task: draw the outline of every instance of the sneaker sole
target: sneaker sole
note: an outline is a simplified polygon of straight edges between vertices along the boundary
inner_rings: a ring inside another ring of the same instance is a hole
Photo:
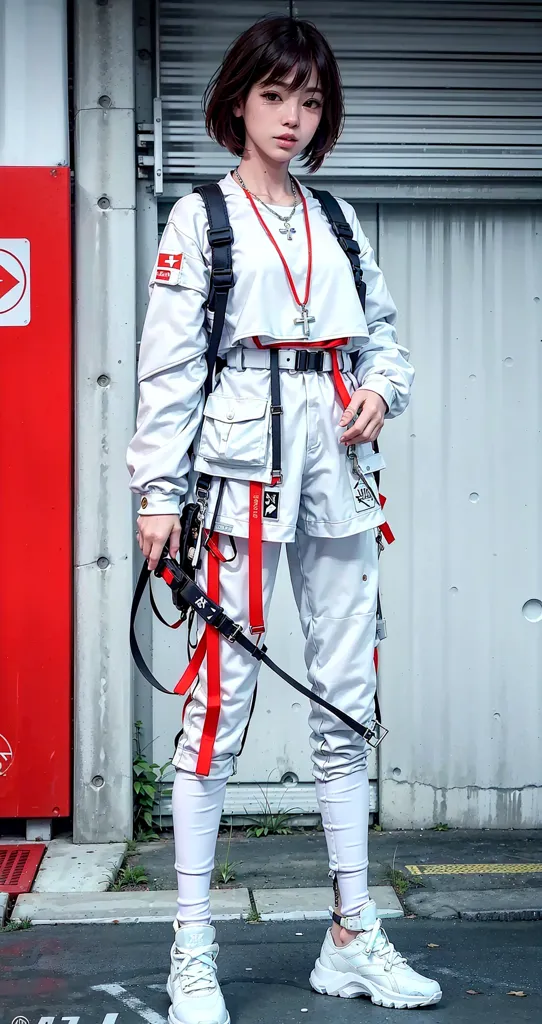
[[[169,1024],[187,1024],[174,1015],[173,1010],[173,1006],[170,1006],[168,1012],[168,1020]],[[170,983],[168,979],[166,986],[167,993],[170,999],[172,999],[172,994],[170,988]],[[225,1021],[219,1024],[231,1024],[231,1020],[229,1012]],[[216,1024],[213,1021],[212,1024]]]
[[[364,996],[370,997],[373,1004],[388,1008],[405,1009],[434,1005],[441,1000],[442,992],[435,993],[425,998],[418,996],[401,996],[400,994],[382,989],[366,980],[362,981],[357,974],[349,973],[344,974],[325,968],[318,959],[309,979],[311,987],[319,994],[349,998]]]

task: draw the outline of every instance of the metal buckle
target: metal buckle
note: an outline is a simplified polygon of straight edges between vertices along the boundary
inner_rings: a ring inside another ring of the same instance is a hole
[[[365,738],[367,743],[371,748],[376,750],[378,748],[389,732],[382,724],[378,722],[376,718],[373,719],[368,727],[373,734],[371,739]]]
[[[283,407],[280,405],[276,406],[271,406],[271,414],[274,415],[282,415],[283,411]]]
[[[233,644],[236,638],[242,631],[242,625],[234,623],[234,627],[230,635],[224,637],[228,642]]]

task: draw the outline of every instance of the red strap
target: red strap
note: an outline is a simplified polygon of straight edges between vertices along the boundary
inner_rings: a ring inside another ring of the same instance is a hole
[[[220,635],[217,629],[208,625],[206,629],[207,645],[207,707],[200,748],[196,769],[196,774],[208,776],[210,769],[220,712],[221,683],[220,672]],[[220,595],[219,576],[220,562],[216,558],[209,554],[208,559],[208,597],[218,605],[220,602]],[[211,538],[214,542],[216,534]]]
[[[249,507],[250,505],[249,520],[249,615],[250,632],[261,634],[265,632],[263,602],[263,551],[262,528],[262,495],[263,487],[262,483],[251,482],[250,486]]]
[[[206,628],[184,673],[174,688],[174,692],[183,696],[190,687],[198,674],[207,650],[207,637]]]
[[[226,556],[219,550],[218,543],[214,540],[213,536],[206,541],[206,546],[209,552],[222,563],[227,561]]]
[[[346,408],[350,401],[350,395],[344,381],[339,367],[337,351],[331,351],[332,367],[332,371],[334,383],[340,401],[344,408]]]

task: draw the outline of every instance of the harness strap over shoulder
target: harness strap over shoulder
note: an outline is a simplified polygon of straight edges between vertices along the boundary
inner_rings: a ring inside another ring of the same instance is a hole
[[[211,183],[197,187],[193,191],[201,196],[205,205],[209,224],[208,237],[212,252],[211,288],[208,303],[210,310],[215,313],[207,353],[208,375],[205,384],[206,397],[213,389],[213,374],[223,330],[229,292],[233,285],[232,247],[233,235],[223,192],[217,183]]]
[[[325,190],[316,190],[311,185],[311,192],[320,204],[342,249],[345,253],[351,265],[355,284],[363,310],[365,311],[366,288],[359,260],[360,249],[358,244],[353,237],[353,232],[345,217],[339,204],[332,194]]]

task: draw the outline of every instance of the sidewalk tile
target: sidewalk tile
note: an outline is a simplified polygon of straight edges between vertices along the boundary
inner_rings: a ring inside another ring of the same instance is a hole
[[[298,889],[254,890],[253,895],[262,920],[267,921],[292,920],[329,920],[329,908],[330,892],[329,886]],[[370,894],[377,904],[378,915],[382,918],[395,918],[404,916],[403,910],[392,886],[375,886],[370,889]]]
[[[143,921],[172,922],[176,915],[176,890],[152,892],[144,890],[137,892],[98,892],[90,894],[30,893],[19,897],[12,916],[13,921],[29,917],[34,924],[79,923],[138,923]],[[247,889],[211,890],[211,909],[214,920],[238,920],[249,915],[251,907]]]

